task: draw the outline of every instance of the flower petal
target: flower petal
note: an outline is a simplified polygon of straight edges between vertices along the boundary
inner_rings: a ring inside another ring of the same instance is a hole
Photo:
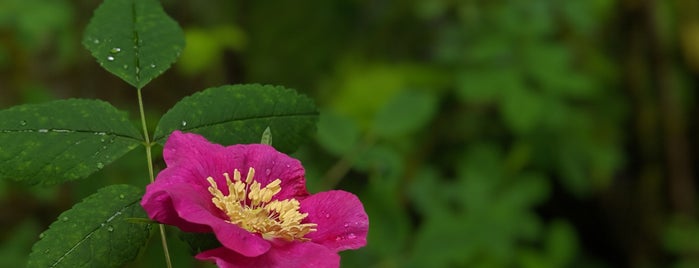
[[[207,260],[215,262],[219,268],[265,267],[273,268],[278,267],[300,268],[311,267],[317,267],[321,268],[328,267],[339,267],[340,261],[339,255],[335,252],[321,245],[310,242],[294,242],[275,246],[264,255],[252,258],[243,256],[227,249],[223,247],[201,252],[194,257],[200,260]]]
[[[157,175],[156,183],[169,183],[186,182],[195,187],[207,189],[210,183],[205,179],[212,176],[223,193],[228,194],[223,173],[228,173],[231,177],[236,169],[240,172],[244,180],[250,167],[255,168],[255,180],[259,182],[262,187],[275,180],[280,178],[282,190],[274,197],[278,199],[299,198],[308,195],[305,185],[305,172],[300,162],[276,150],[270,146],[261,144],[235,145],[224,147],[220,145],[211,143],[201,136],[196,134],[174,131],[170,136],[164,147],[163,156],[168,167]]]
[[[366,238],[368,231],[369,224],[368,217],[359,199],[353,194],[343,191],[335,190],[314,194],[301,201],[301,212],[309,214],[305,220],[305,222],[317,223],[317,231],[309,233],[305,237],[310,238],[313,242],[324,245],[332,250],[337,251],[348,249],[356,249],[366,245]]]
[[[152,184],[147,187],[146,194],[142,201],[142,205],[151,218],[162,223],[176,226],[186,232],[213,232],[222,245],[245,256],[258,256],[268,251],[271,246],[269,242],[260,237],[224,220],[225,215],[212,204],[209,193],[198,193],[186,184],[174,184],[162,189],[157,189],[158,184]]]
[[[160,223],[172,225],[176,226],[186,232],[211,232],[211,228],[205,225],[188,222],[180,217],[178,211],[175,210],[170,191],[166,190],[154,189],[157,184],[151,184],[147,186],[145,194],[141,201],[141,205],[148,214],[150,218]],[[176,184],[173,188],[177,188]],[[177,191],[173,189],[172,191]]]

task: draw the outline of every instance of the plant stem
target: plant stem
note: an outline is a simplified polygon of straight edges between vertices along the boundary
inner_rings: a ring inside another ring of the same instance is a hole
[[[153,164],[151,150],[152,144],[151,144],[146,121],[145,116],[143,101],[141,90],[141,88],[137,89],[139,108],[142,126],[145,143],[144,141],[144,145],[146,150],[146,155],[150,182],[153,183],[154,181],[154,177]],[[167,268],[172,268],[172,267],[164,225],[159,224],[159,229],[161,240],[162,246]]]

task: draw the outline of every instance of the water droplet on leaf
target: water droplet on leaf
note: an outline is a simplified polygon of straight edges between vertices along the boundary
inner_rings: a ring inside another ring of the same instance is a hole
[[[45,235],[43,232],[39,234],[39,238],[42,239]]]
[[[125,198],[124,194],[120,194],[119,197],[120,199],[124,199]]]
[[[128,69],[128,65],[123,65],[123,69]]]
[[[114,230],[113,226],[108,226],[107,229],[109,232],[113,232]]]
[[[187,123],[186,121],[182,121],[181,123],[182,127],[184,127],[188,124]]]
[[[112,48],[110,51],[110,53],[115,54],[120,52],[121,50],[121,48],[115,47],[117,48]]]
[[[38,132],[42,133],[46,133],[49,131],[46,129],[39,129]]]
[[[104,164],[100,162],[97,163],[97,168],[100,169],[102,169],[104,166]]]
[[[24,126],[28,123],[26,121],[22,120],[21,122],[20,120],[20,125],[23,126]]]
[[[152,68],[155,68],[157,66],[154,64],[150,64],[151,69]]]
[[[60,219],[63,221],[67,221],[70,219],[66,216],[65,216]]]
[[[107,59],[109,61],[114,61],[115,58],[112,56],[108,56]]]

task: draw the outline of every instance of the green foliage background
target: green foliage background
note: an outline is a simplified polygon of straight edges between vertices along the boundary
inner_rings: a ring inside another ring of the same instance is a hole
[[[342,253],[344,267],[699,267],[699,229],[696,206],[697,151],[697,77],[699,65],[699,3],[683,0],[671,1],[441,0],[403,1],[377,0],[232,1],[216,0],[184,1],[164,0],[164,9],[184,28],[187,44],[174,68],[147,85],[144,95],[151,128],[176,101],[204,88],[237,83],[278,84],[308,94],[322,110],[316,139],[293,154],[305,163],[311,193],[340,187],[360,195],[371,222],[368,247]],[[5,0],[0,2],[0,108],[72,97],[100,98],[129,111],[133,121],[137,112],[135,91],[127,84],[103,70],[79,42],[98,1],[36,0]],[[148,180],[141,147],[83,181],[52,187],[31,187],[13,181],[0,181],[0,258],[7,267],[24,266],[32,244],[60,213],[103,186],[121,182],[144,187]],[[152,242],[132,267],[160,267],[163,263],[160,244]],[[171,238],[174,262],[179,267],[206,267],[190,259],[186,245]]]

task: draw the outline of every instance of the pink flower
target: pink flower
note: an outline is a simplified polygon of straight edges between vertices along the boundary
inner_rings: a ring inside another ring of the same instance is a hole
[[[365,246],[368,229],[368,218],[360,201],[355,195],[344,191],[335,190],[309,195],[305,186],[305,172],[299,161],[277,151],[271,146],[260,144],[224,146],[211,143],[199,135],[174,131],[165,144],[163,155],[168,167],[159,173],[154,183],[148,185],[141,204],[151,218],[161,223],[176,226],[185,232],[214,233],[222,246],[196,254],[196,259],[213,261],[220,267],[339,267],[340,258],[337,252],[348,249],[356,249]]]

